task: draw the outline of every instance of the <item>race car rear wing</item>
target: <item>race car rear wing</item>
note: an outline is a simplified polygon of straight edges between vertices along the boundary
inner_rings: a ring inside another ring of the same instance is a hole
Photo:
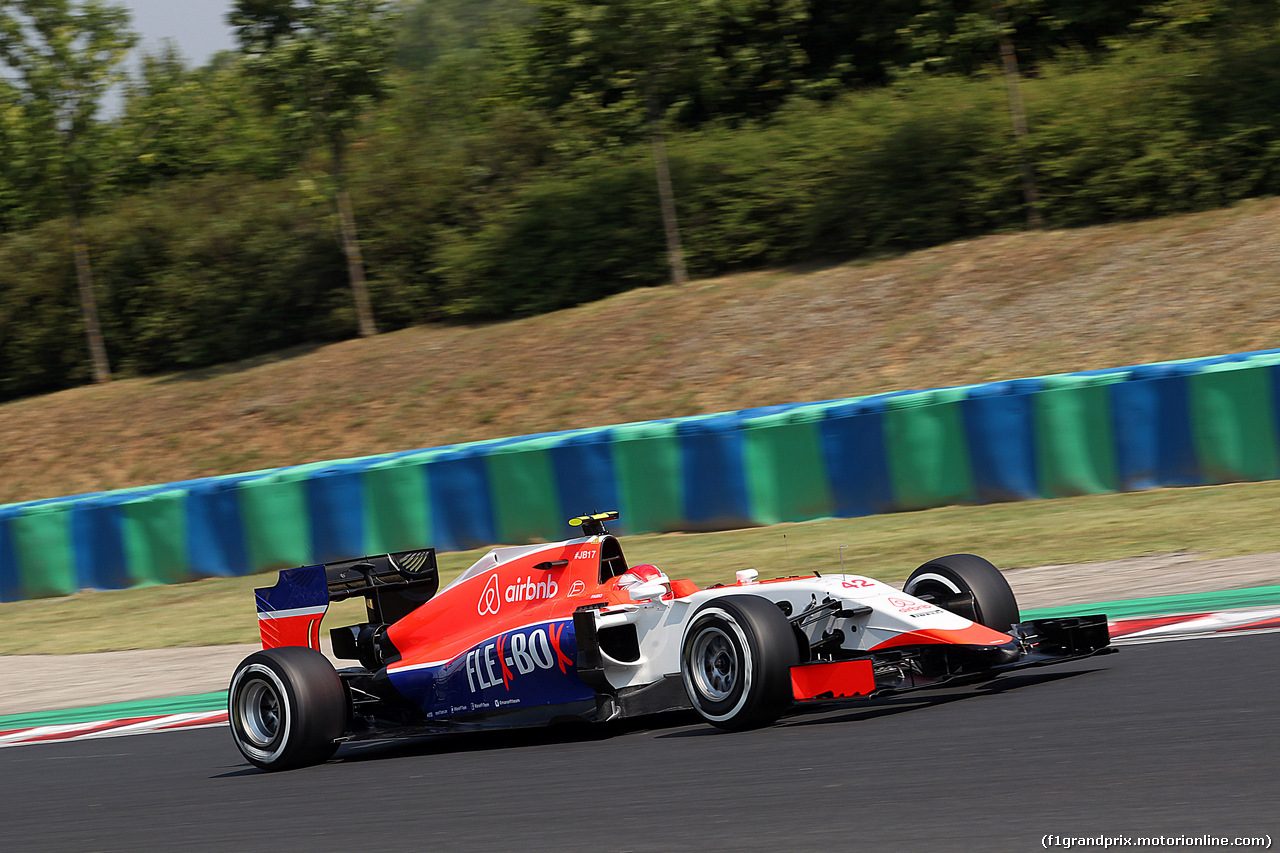
[[[255,590],[261,640],[264,649],[286,646],[306,646],[319,650],[319,625],[330,603],[361,595],[365,598],[369,624],[392,624],[434,596],[440,585],[435,549],[428,548],[285,570],[281,571],[275,586]]]

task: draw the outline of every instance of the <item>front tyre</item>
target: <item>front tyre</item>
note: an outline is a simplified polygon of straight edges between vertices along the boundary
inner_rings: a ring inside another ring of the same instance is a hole
[[[685,687],[694,709],[711,724],[726,730],[740,730],[767,725],[775,721],[792,703],[790,668],[800,662],[796,638],[786,617],[775,604],[759,596],[737,595],[714,599],[702,606],[693,616],[682,640],[681,671]]]
[[[1013,592],[1004,575],[991,563],[984,558],[969,554],[954,554],[932,560],[917,568],[909,577],[903,587],[905,593],[931,601],[941,607],[997,631],[1006,632],[1020,620],[1019,609]]]
[[[338,738],[345,733],[347,714],[347,704],[342,684],[331,663],[320,653],[305,647],[283,647],[257,652],[246,658],[237,668],[230,683],[228,703],[229,721],[236,746],[248,761],[263,770],[281,770],[322,763],[336,751]]]

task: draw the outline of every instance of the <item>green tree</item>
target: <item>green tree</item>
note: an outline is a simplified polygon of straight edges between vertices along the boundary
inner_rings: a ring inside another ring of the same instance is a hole
[[[800,0],[538,0],[534,6],[534,20],[518,55],[519,73],[537,99],[572,123],[584,118],[612,138],[625,142],[646,132],[650,140],[672,281],[681,284],[687,277],[665,144],[665,122],[674,115],[687,124],[725,112],[746,114],[779,104],[789,93],[794,70],[802,64],[797,37],[807,12]]]
[[[24,207],[21,189],[21,162],[25,148],[25,125],[17,91],[4,79],[0,77],[0,235],[11,229],[22,220]]]
[[[1115,40],[1128,34],[1131,26],[1147,18],[1150,9],[1164,3],[1251,2],[1255,0],[1050,0],[881,0],[859,3],[846,0],[809,0],[810,22],[800,39],[808,61],[803,73],[807,90],[829,98],[848,86],[885,85],[908,72],[975,74],[996,70],[999,62],[998,40],[1003,32],[1017,48],[1020,65],[1032,71],[1062,51],[1105,52]],[[1001,7],[1000,15],[993,15],[993,7]],[[995,26],[992,18],[998,18],[1003,24]]]
[[[322,144],[329,152],[341,236],[362,337],[376,334],[363,263],[346,176],[346,161],[353,131],[369,106],[387,95],[387,70],[394,44],[396,10],[388,0],[238,0],[228,20],[236,30],[248,70],[260,83],[259,89],[267,105],[292,129],[300,141]]]
[[[110,381],[110,369],[100,324],[83,219],[94,188],[99,166],[97,146],[102,130],[96,119],[104,92],[124,78],[119,65],[137,39],[130,31],[127,9],[94,0],[10,0],[0,6],[0,59],[12,72],[11,80],[28,133],[29,156],[38,164],[47,186],[60,186],[71,216],[73,249],[82,311],[96,381]]]
[[[263,179],[277,178],[288,161],[290,153],[277,119],[257,108],[252,85],[238,62],[218,61],[204,67],[191,69],[172,45],[165,45],[160,51],[144,55],[126,90],[122,113],[110,123],[113,136],[113,189],[121,195],[172,180],[197,177],[214,173],[237,173]]]
[[[491,36],[497,30],[507,27],[525,25],[530,15],[529,0],[402,0],[403,14],[396,42],[395,58],[398,67],[415,70],[425,70],[451,57],[463,56],[473,61],[484,61],[483,54],[489,49]]]

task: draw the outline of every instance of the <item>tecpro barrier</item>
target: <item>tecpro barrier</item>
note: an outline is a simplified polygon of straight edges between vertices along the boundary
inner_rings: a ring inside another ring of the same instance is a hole
[[[566,518],[592,510],[619,509],[622,533],[708,530],[969,503],[1019,500],[1280,477],[1280,350],[939,389],[905,392],[527,436],[209,478],[151,487],[0,506],[0,599],[6,601],[250,573],[433,545],[442,551],[564,537]]]

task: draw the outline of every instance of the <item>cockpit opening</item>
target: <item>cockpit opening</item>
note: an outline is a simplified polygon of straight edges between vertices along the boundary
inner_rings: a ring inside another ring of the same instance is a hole
[[[627,572],[628,566],[619,541],[612,536],[606,536],[601,543],[600,560],[600,584],[604,583]]]

